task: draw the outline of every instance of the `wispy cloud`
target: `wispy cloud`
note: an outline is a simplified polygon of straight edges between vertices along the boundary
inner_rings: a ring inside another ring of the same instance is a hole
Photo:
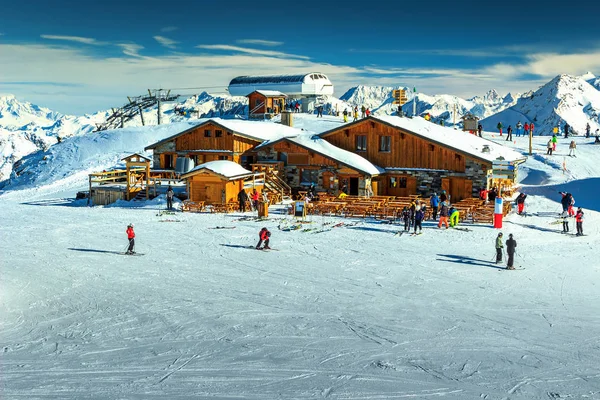
[[[46,34],[43,34],[39,36],[44,39],[55,40],[73,42],[92,45],[102,45],[107,43],[101,42],[93,38],[82,37],[76,36],[51,35]]]
[[[226,51],[249,54],[263,56],[281,58],[309,59],[309,57],[298,55],[289,54],[284,52],[275,51],[269,50],[263,50],[251,48],[242,47],[230,45],[224,45],[219,44],[215,45],[199,45],[195,47],[208,50],[217,50]]]
[[[158,36],[153,36],[154,39],[163,46],[171,49],[175,49],[178,42],[174,40],[167,38],[166,37],[157,35]]]
[[[139,53],[139,51],[143,49],[144,47],[140,45],[138,45],[134,43],[120,43],[116,45],[121,48],[124,54],[129,56],[136,57],[142,57]]]
[[[174,26],[168,26],[160,29],[161,32],[172,32],[178,29],[178,27]]]
[[[241,39],[236,41],[237,43],[242,44],[258,45],[263,46],[271,46],[269,47],[280,46],[284,44],[284,43],[279,41],[275,41],[256,39]]]
[[[9,90],[20,97],[70,113],[89,112],[121,104],[129,96],[144,93],[148,87],[156,85],[166,88],[189,87],[192,81],[195,87],[207,87],[209,91],[225,93],[229,80],[238,75],[264,75],[266,70],[287,74],[299,74],[316,71],[326,74],[334,83],[338,96],[353,85],[417,86],[419,92],[433,94],[448,93],[466,98],[483,93],[492,88],[504,93],[508,91],[521,92],[536,88],[551,77],[560,73],[581,74],[587,70],[600,71],[600,50],[571,54],[533,53],[524,60],[513,64],[491,63],[486,67],[476,69],[464,68],[442,68],[429,65],[408,68],[388,67],[380,65],[353,66],[320,62],[307,57],[290,55],[283,52],[262,50],[226,45],[202,45],[200,49],[217,51],[203,51],[196,54],[172,53],[160,56],[147,57],[140,54],[143,47],[134,43],[112,43],[124,53],[117,56],[98,55],[90,56],[93,47],[84,47],[68,44],[59,47],[47,44],[8,44],[0,42],[0,69],[3,83],[10,83]],[[51,84],[36,85],[29,82],[50,82]],[[57,86],[62,93],[56,97]],[[44,62],[45,68],[39,68],[40,62]]]

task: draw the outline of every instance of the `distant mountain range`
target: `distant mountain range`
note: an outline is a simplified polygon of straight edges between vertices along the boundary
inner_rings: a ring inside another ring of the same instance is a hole
[[[593,74],[587,73],[581,76],[560,75],[535,91],[513,95],[509,93],[503,96],[492,89],[483,96],[467,99],[445,94],[432,96],[407,90],[408,102],[402,108],[405,115],[411,115],[415,103],[417,115],[430,114],[434,123],[443,123],[448,126],[454,124],[461,125],[461,117],[470,113],[480,118],[485,130],[494,132],[499,121],[506,127],[520,122],[533,121],[536,126],[536,132],[549,134],[554,126],[568,122],[576,132],[582,134],[589,122],[593,132],[600,128],[598,117],[600,113],[600,79]],[[10,177],[14,164],[23,157],[38,150],[46,150],[63,138],[91,132],[110,115],[112,111],[100,111],[91,115],[77,116],[64,115],[9,96],[0,96],[0,182]],[[204,92],[177,102],[161,105],[161,119],[163,123],[180,122],[209,117],[243,118],[248,112],[247,98],[243,97],[217,96]],[[366,86],[355,86],[339,98],[329,97],[320,100],[326,111],[350,109],[356,106],[368,106],[374,114],[392,115],[397,113],[397,105],[393,104],[392,90],[402,87]],[[157,125],[157,107],[143,111],[145,125]],[[124,126],[130,127],[143,125],[138,115]]]

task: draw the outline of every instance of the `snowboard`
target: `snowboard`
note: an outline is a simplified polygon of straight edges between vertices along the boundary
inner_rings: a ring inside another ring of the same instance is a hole
[[[417,236],[422,234],[422,232],[417,232],[419,233],[413,233],[409,235],[411,236]]]

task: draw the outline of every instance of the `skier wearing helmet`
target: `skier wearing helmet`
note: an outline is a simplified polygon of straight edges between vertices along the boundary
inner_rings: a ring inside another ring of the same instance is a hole
[[[132,255],[130,254],[135,254],[134,250],[135,242],[135,236],[134,227],[132,223],[131,222],[128,226],[126,231],[129,242],[129,246],[128,249],[125,254]]]
[[[259,235],[259,241],[256,247],[257,250],[266,250],[270,249],[269,244],[269,239],[271,235],[270,231],[265,227],[264,227],[260,230]],[[260,248],[263,243],[264,241],[264,247]]]

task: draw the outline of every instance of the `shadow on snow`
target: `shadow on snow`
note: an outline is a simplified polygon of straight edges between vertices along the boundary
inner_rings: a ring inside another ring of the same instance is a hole
[[[447,259],[438,258],[435,260],[461,264],[465,264],[479,266],[483,266],[496,269],[504,269],[504,267],[498,266],[491,263],[494,261],[482,260],[464,256],[457,255],[441,254],[436,254],[440,257],[446,257]]]

